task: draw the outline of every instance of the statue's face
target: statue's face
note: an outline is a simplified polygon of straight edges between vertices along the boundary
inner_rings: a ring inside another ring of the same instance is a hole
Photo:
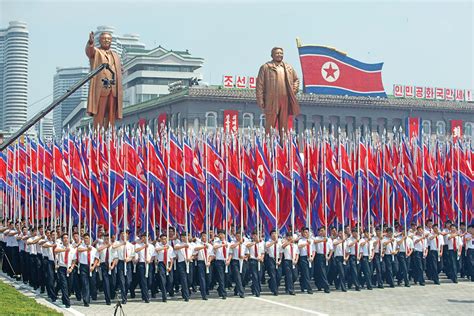
[[[106,50],[110,49],[110,48],[112,41],[112,36],[108,33],[102,33],[99,39],[100,44],[102,49]]]
[[[279,49],[276,49],[277,50],[273,51],[273,54],[272,55],[273,61],[277,62],[281,62],[283,59],[283,50]]]

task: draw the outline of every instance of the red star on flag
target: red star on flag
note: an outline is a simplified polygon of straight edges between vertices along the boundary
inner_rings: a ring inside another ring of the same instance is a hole
[[[324,68],[324,72],[325,70],[327,74],[326,73],[326,78],[333,77],[335,79],[336,79],[335,74],[336,71],[338,71],[338,69],[332,68],[332,64],[329,64],[329,68]]]

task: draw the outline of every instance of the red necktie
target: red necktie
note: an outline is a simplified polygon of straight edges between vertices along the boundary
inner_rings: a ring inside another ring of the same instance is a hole
[[[226,251],[224,243],[222,248],[223,254],[223,256],[226,261],[226,254],[227,256]]]
[[[454,251],[457,250],[456,239],[456,237],[454,237],[453,240],[453,249]]]
[[[309,245],[308,240],[306,246],[307,250],[307,254],[308,258],[309,258],[311,254],[310,251],[310,243]]]
[[[254,254],[256,258],[258,258],[257,249],[257,245],[255,242],[254,247],[254,253],[256,254]]]
[[[439,240],[437,235],[435,238],[436,242],[436,247],[438,251],[439,249]]]
[[[355,254],[357,257],[358,253],[358,243],[356,240],[355,247]]]
[[[208,245],[204,244],[204,258],[205,256],[204,260],[207,261],[207,246]]]
[[[164,262],[166,267],[168,261],[167,258],[167,251],[168,253],[167,249],[164,249]]]
[[[68,248],[66,248],[64,262],[67,267],[69,266],[68,263],[69,249],[70,251],[69,246]]]
[[[106,253],[105,262],[108,263],[109,263],[109,248],[106,249]]]
[[[326,250],[327,252],[326,246],[327,246],[325,241],[324,243],[323,241],[323,252],[325,256],[326,254]]]
[[[275,242],[274,247],[274,258],[276,261],[277,255],[277,245]]]
[[[238,258],[236,259],[240,259],[241,253],[241,244],[239,244],[238,249]]]
[[[294,256],[293,258],[293,244],[290,243],[289,245],[290,247],[291,260],[293,260]]]
[[[90,255],[90,250],[88,250],[87,253],[87,257],[89,268],[91,264],[91,262],[90,258],[91,260]]]

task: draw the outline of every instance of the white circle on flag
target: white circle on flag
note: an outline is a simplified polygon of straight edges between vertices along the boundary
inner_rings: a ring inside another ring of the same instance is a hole
[[[321,68],[321,74],[324,80],[328,82],[334,82],[339,78],[340,72],[339,68],[336,63],[332,62],[333,61],[329,61],[325,63],[324,63]]]
[[[259,165],[257,171],[257,182],[259,186],[263,186],[265,182],[265,175],[263,165]]]

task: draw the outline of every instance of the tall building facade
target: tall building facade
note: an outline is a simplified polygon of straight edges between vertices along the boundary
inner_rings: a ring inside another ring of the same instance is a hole
[[[88,92],[88,83],[86,83],[53,110],[53,119],[54,131],[56,135],[61,135],[62,131],[65,126],[63,125],[66,118],[81,102],[87,102]],[[58,67],[54,77],[53,86],[53,97],[55,100],[64,94],[73,85],[85,77],[89,71],[88,67]]]
[[[27,118],[28,84],[29,34],[26,23],[18,21],[12,21],[7,28],[0,29],[0,131],[2,131],[7,135],[12,134],[26,122]]]
[[[168,50],[160,46],[151,50],[137,49],[127,49],[123,66],[124,72],[123,76],[124,94],[124,107],[147,101],[169,93],[168,85],[174,82],[181,81],[184,86],[189,86],[191,79],[201,80],[203,75],[198,72],[203,65],[205,59],[193,56],[187,51],[178,51]]]

